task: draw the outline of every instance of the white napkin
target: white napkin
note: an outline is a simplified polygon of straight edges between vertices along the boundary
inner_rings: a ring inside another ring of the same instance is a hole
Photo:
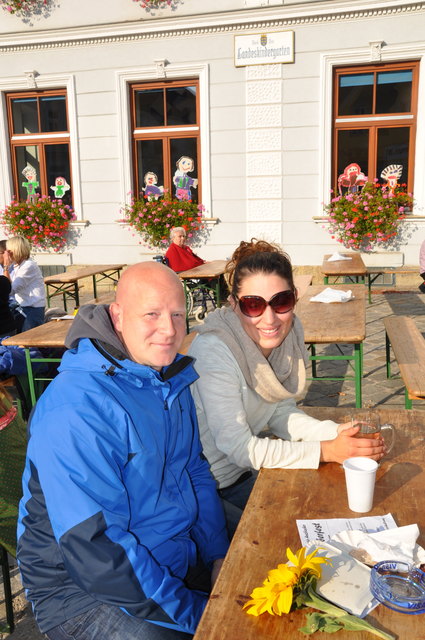
[[[320,293],[313,297],[309,301],[326,303],[341,302],[346,302],[354,298],[351,290],[346,291],[342,290],[333,289],[328,287]]]
[[[308,552],[317,547],[324,551],[319,551],[318,555],[325,556],[331,560],[331,565],[321,564],[321,577],[317,584],[316,590],[320,595],[351,613],[360,617],[364,617],[379,604],[370,591],[370,569],[365,565],[359,562],[346,552],[328,543],[317,542]]]
[[[357,559],[372,564],[385,560],[396,560],[405,562],[418,566],[425,563],[425,550],[415,543],[420,533],[417,524],[413,524],[386,530],[375,533],[369,533],[359,530],[348,530],[335,534],[331,539],[339,548],[349,553]]]
[[[330,256],[327,260],[328,261],[335,261],[346,260],[350,260],[353,259],[349,256],[345,256],[339,253],[340,252],[336,252]]]

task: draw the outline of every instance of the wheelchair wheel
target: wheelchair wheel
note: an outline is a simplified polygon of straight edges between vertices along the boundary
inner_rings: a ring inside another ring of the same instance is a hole
[[[199,323],[203,321],[208,314],[208,313],[202,306],[195,308],[194,314],[195,320]]]
[[[194,307],[194,301],[193,292],[189,289],[187,287],[186,292],[186,312],[188,317],[192,315]]]

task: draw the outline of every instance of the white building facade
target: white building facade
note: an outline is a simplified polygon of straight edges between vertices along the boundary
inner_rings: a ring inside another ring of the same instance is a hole
[[[22,169],[29,163],[36,165],[39,191],[52,196],[53,180],[62,175],[70,186],[66,196],[76,211],[81,236],[69,259],[75,264],[135,262],[149,258],[150,253],[119,220],[121,206],[129,200],[131,192],[140,191],[147,171],[156,172],[158,183],[172,189],[176,158],[187,156],[194,159],[193,175],[200,183],[192,191],[205,207],[207,216],[218,220],[210,229],[209,242],[198,251],[205,259],[226,258],[241,240],[256,237],[281,243],[296,265],[319,265],[325,253],[336,251],[337,245],[318,218],[345,163],[358,162],[369,177],[377,177],[384,164],[403,163],[405,182],[415,195],[415,215],[422,215],[425,199],[425,2],[370,0],[299,1],[285,0],[173,0],[172,5],[148,11],[132,0],[62,0],[59,7],[52,1],[27,21],[2,10],[0,19],[0,208],[6,206],[17,191],[24,197]],[[404,264],[417,264],[420,243],[425,237],[425,223],[419,218],[409,224],[409,239],[402,249]]]

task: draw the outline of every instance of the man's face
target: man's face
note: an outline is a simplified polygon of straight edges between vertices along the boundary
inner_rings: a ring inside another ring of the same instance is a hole
[[[158,370],[172,363],[186,333],[185,311],[185,301],[183,287],[166,273],[156,273],[151,278],[145,277],[134,284],[128,291],[128,295],[118,303],[111,303],[110,308],[110,314],[116,331],[120,336],[132,360],[140,364],[146,365]]]

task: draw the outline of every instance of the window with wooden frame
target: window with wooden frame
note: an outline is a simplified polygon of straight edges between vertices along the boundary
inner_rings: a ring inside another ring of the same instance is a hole
[[[333,156],[332,174],[333,186],[336,191],[338,178],[349,164],[357,163],[371,182],[375,177],[381,182],[381,171],[389,165],[403,165],[403,171],[398,183],[407,185],[408,192],[413,190],[414,154],[417,113],[417,97],[419,64],[417,61],[335,68],[334,75]]]
[[[199,89],[198,78],[181,81],[175,80],[151,83],[132,84],[130,88],[131,110],[133,141],[134,193],[138,195],[160,195],[163,189],[179,199],[190,199],[194,202],[201,202],[201,187],[199,105]]]
[[[68,121],[66,89],[58,90],[38,90],[6,94],[14,192],[15,196],[21,200],[42,195],[49,196],[53,199],[60,199],[66,204],[72,205],[72,184],[70,150],[70,137]]]

